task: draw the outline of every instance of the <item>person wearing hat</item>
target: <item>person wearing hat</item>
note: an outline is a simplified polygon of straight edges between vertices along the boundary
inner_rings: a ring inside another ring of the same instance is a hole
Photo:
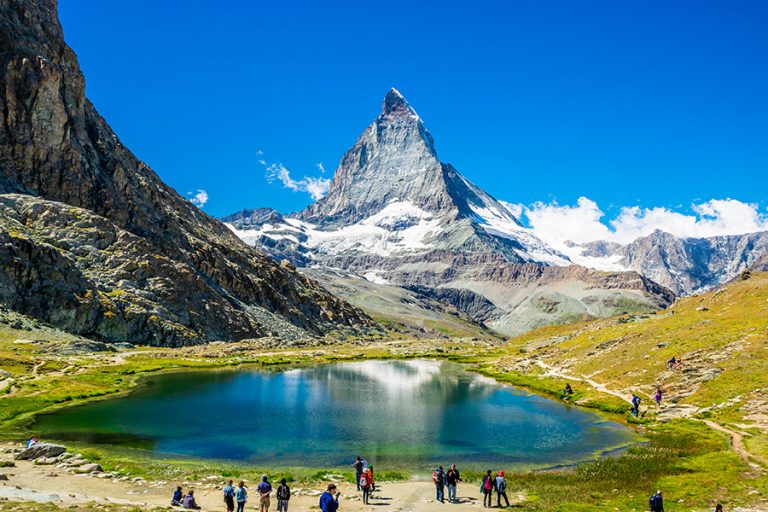
[[[495,482],[495,487],[497,494],[497,507],[501,509],[501,498],[503,497],[506,503],[505,507],[509,507],[510,505],[506,492],[506,481],[504,475],[504,471],[499,471],[496,477]]]
[[[336,485],[332,483],[327,486],[327,490],[321,495],[319,502],[320,508],[322,512],[337,512],[339,505],[339,501],[338,501],[340,493],[336,491]]]
[[[651,512],[664,512],[662,493],[661,490],[657,490],[656,494],[651,497],[649,501],[649,507]]]
[[[433,481],[436,487],[436,500],[444,504],[445,475],[444,470],[442,466],[438,466],[435,470],[433,474]]]

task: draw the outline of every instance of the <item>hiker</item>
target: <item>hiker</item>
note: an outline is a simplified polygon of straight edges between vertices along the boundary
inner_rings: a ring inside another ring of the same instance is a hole
[[[494,488],[494,480],[492,476],[492,472],[489,468],[483,478],[481,486],[481,490],[483,494],[484,502],[483,506],[488,508],[492,507],[492,492]]]
[[[509,507],[510,505],[506,492],[506,481],[504,477],[504,471],[499,471],[496,477],[495,482],[495,486],[497,494],[497,507],[501,509],[501,498],[503,497],[506,503],[506,507]]]
[[[715,511],[716,512],[723,512],[723,507],[722,505],[718,503],[716,506]]]
[[[38,439],[37,437],[33,435],[28,440],[26,444],[26,447],[27,449],[32,447],[33,446],[38,443]]]
[[[173,495],[171,503],[172,506],[182,506],[182,501],[183,497],[182,486],[178,486],[174,492]]]
[[[288,512],[288,503],[290,499],[291,493],[286,478],[282,478],[276,492],[276,494],[278,505],[278,512]]]
[[[436,501],[444,502],[445,477],[445,473],[442,466],[438,466],[435,470],[432,477],[434,483],[436,487]]]
[[[183,497],[182,504],[183,508],[188,509],[194,509],[198,510],[202,508],[196,503],[194,496],[194,490],[189,490],[186,496]]]
[[[566,383],[565,387],[563,391],[563,397],[566,401],[567,400],[571,397],[570,396],[574,394],[574,392],[570,384],[571,383]]]
[[[683,361],[681,357],[680,359],[679,357],[672,367],[673,370],[678,370],[682,368]]]
[[[268,481],[267,475],[264,474],[257,488],[257,492],[259,493],[260,497],[260,512],[268,512],[270,504],[270,494],[272,490],[272,486]]]
[[[454,503],[456,502],[457,483],[461,480],[459,471],[456,469],[456,465],[453,463],[446,473],[445,478],[447,488],[448,492],[448,501]]]
[[[361,487],[359,482],[361,476],[363,472],[363,462],[361,457],[357,456],[355,461],[352,465],[355,471],[355,479],[357,486],[357,490],[360,491]]]
[[[639,412],[639,408],[641,401],[640,397],[635,394],[634,393],[631,400],[632,406],[633,404],[632,414],[636,417],[638,417]]]
[[[376,489],[374,474],[374,469],[373,465],[369,465],[365,468],[368,470],[368,477],[371,488],[371,492],[375,491]]]
[[[328,485],[327,489],[321,496],[319,502],[320,508],[322,512],[337,512],[339,505],[339,500],[340,493],[336,491],[336,485],[332,483]]]
[[[224,486],[223,493],[224,501],[227,507],[227,512],[234,512],[235,508],[235,489],[233,485],[233,481],[234,480],[230,479],[225,487]]]
[[[359,481],[362,492],[362,500],[364,504],[368,504],[372,489],[372,483],[370,475],[370,469],[366,468],[363,472],[361,476]]]
[[[657,406],[660,406],[662,399],[663,393],[660,387],[658,387],[656,392],[654,396],[654,398],[657,404]]]
[[[243,512],[245,505],[247,501],[247,492],[244,485],[244,481],[241,480],[238,484],[238,486],[235,491],[235,496],[237,504],[237,512]]]
[[[667,366],[668,364],[668,369],[673,369],[676,363],[676,357],[674,356],[668,361]]]
[[[652,496],[649,500],[649,508],[651,512],[664,512],[662,493],[660,490],[657,490],[656,494]]]

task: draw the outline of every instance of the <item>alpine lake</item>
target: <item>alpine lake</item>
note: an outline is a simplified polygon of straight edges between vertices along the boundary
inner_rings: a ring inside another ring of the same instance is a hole
[[[39,416],[32,428],[48,439],[140,447],[162,456],[223,460],[266,466],[348,467],[358,454],[381,468],[396,467],[422,472],[438,464],[458,464],[465,468],[525,469],[554,467],[595,458],[632,443],[635,438],[633,430],[592,412],[522,391],[470,372],[459,364],[425,360],[347,362],[310,367],[269,370],[247,368],[172,373],[148,377],[131,393],[118,398],[92,402]]]

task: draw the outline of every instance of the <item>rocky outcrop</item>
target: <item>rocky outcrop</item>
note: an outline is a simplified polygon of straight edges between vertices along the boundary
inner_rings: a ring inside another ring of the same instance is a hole
[[[84,95],[85,83],[75,55],[64,42],[55,0],[9,0],[0,3],[0,190],[3,210],[0,228],[0,267],[7,271],[0,278],[1,294],[15,309],[76,332],[105,339],[172,344],[261,336],[272,333],[291,335],[321,334],[339,328],[358,330],[373,325],[367,315],[325,292],[319,285],[242,243],[223,225],[181,197],[124,146]]]
[[[42,458],[55,458],[62,454],[66,451],[66,447],[49,443],[39,442],[23,450],[15,456],[15,460],[34,460]]]

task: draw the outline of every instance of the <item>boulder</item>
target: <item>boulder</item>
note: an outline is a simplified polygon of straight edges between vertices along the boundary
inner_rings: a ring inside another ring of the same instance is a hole
[[[86,473],[99,472],[99,473],[103,471],[102,467],[96,463],[88,463],[90,464],[85,464],[75,469],[75,473]]]
[[[38,443],[29,448],[25,449],[15,456],[15,460],[34,460],[43,457],[54,458],[60,455],[66,451],[66,447],[50,443]]]

